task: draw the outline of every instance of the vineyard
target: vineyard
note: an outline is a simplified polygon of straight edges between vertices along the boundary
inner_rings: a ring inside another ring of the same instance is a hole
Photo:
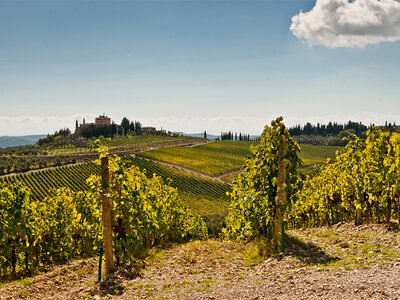
[[[5,174],[18,173],[50,167],[65,165],[94,160],[98,154],[88,147],[90,140],[78,140],[74,143],[58,144],[49,144],[37,145],[4,149],[0,149],[0,176]],[[117,136],[112,139],[108,138],[100,138],[101,143],[107,146],[112,153],[116,153],[120,155],[125,155],[153,149],[176,146],[187,146],[205,143],[204,139],[182,136],[167,136],[146,135],[142,136]]]
[[[110,151],[115,152],[128,150],[134,152],[145,150],[145,149],[169,147],[174,145],[204,142],[204,140],[199,138],[195,138],[188,136],[166,136],[152,135],[130,136],[117,135],[113,138],[100,138],[101,143],[109,148]],[[84,154],[88,152],[93,151],[86,148],[86,142],[81,146],[77,146],[73,144],[69,144],[57,146],[42,147],[42,151],[47,151],[47,155],[53,156],[64,155],[69,155]]]
[[[128,150],[135,152],[151,148],[161,148],[170,147],[175,145],[186,144],[196,144],[205,142],[206,140],[199,138],[192,137],[188,136],[168,136],[146,135],[141,136],[118,136],[112,139],[109,138],[105,139],[100,139],[101,143],[109,148],[111,151]]]
[[[171,167],[147,160],[136,156],[135,158],[127,157],[125,160],[128,165],[133,164],[137,166],[142,170],[146,170],[146,173],[149,178],[156,174],[162,177],[166,182],[171,179],[171,186],[176,187],[185,205],[201,215],[205,216],[209,215],[225,213],[229,202],[226,192],[230,191],[230,187],[228,184],[188,171],[175,167]],[[11,183],[16,180],[21,182],[31,190],[32,196],[35,200],[41,200],[47,197],[51,197],[54,190],[66,187],[75,192],[88,190],[89,187],[86,181],[92,174],[99,174],[99,168],[95,163],[89,162],[67,166],[7,176],[0,177],[0,182]]]
[[[186,147],[175,147],[143,152],[139,155],[183,166],[212,175],[217,175],[222,173],[240,169],[243,166],[245,158],[250,155],[250,146],[258,142],[234,141],[223,141],[219,142],[215,142],[190,148]],[[334,158],[336,151],[344,147],[332,146],[319,146],[306,144],[302,144],[299,156],[303,160],[303,165],[300,169],[302,173],[311,174],[315,165],[325,162],[329,158]],[[234,174],[227,177],[226,180],[232,182],[238,174]]]
[[[233,240],[253,239],[257,242],[260,235],[266,242],[262,245],[253,245],[258,253],[274,253],[278,252],[279,232],[276,225],[285,220],[291,236],[287,236],[289,248],[298,245],[309,251],[309,246],[301,243],[297,238],[305,239],[296,228],[315,227],[353,221],[357,224],[386,221],[393,224],[393,219],[400,219],[400,134],[386,131],[374,130],[368,133],[365,142],[353,136],[344,148],[307,145],[301,147],[291,139],[279,118],[265,129],[259,145],[245,150],[249,143],[231,141],[215,142],[193,147],[175,147],[116,158],[112,155],[110,159],[115,160],[110,166],[112,180],[107,195],[113,199],[115,223],[113,227],[113,236],[116,264],[144,257],[150,248],[173,241],[180,242],[217,236]],[[3,276],[23,270],[34,270],[41,266],[64,262],[83,255],[95,255],[101,245],[100,201],[102,190],[99,166],[92,162],[85,162],[69,166],[59,167],[0,177],[0,205],[2,209],[0,230],[0,269]],[[243,168],[239,176],[235,172],[225,175],[226,179],[234,180],[233,185],[199,172],[190,171],[186,167],[217,174],[224,170],[233,170],[241,159]],[[302,161],[307,167],[319,164],[313,176],[300,176]],[[370,247],[347,246],[342,242],[344,246],[359,251],[358,255],[369,259]],[[334,265],[344,266],[354,265],[352,256],[351,261],[335,262],[336,258],[325,262]],[[145,156],[166,160],[171,160],[176,166],[155,161]],[[387,260],[399,251],[388,247]],[[332,237],[327,231],[327,238],[343,239],[343,237]],[[347,258],[346,252],[336,252]],[[170,142],[164,140],[163,147]]]
[[[14,176],[26,181],[14,181],[8,175],[0,184],[0,276],[5,276],[10,273],[14,274],[21,271],[30,272],[42,266],[63,262],[75,257],[85,255],[93,255],[100,248],[102,240],[101,219],[101,195],[105,194],[99,175],[91,174],[88,180],[81,170],[94,173],[98,170],[93,163],[86,163],[76,167],[60,168]],[[116,223],[114,227],[114,253],[118,264],[140,258],[151,247],[169,242],[180,242],[191,239],[207,238],[207,228],[201,217],[183,205],[176,189],[165,184],[161,177],[155,176],[149,178],[134,165],[128,166],[117,157],[112,157],[108,166],[112,180],[107,189],[107,196],[113,199],[113,217]],[[76,192],[66,187],[59,188],[59,185],[70,186],[77,190],[87,188],[87,192]],[[35,196],[31,195],[28,183],[35,187]],[[76,180],[67,180],[72,176]],[[42,185],[45,179],[47,184]]]
[[[49,197],[53,195],[53,190],[59,189],[65,187],[70,189],[75,192],[88,190],[90,188],[85,181],[93,174],[99,174],[99,167],[95,164],[91,162],[87,162],[68,166],[58,167],[50,169],[34,171],[27,173],[5,176],[0,177],[0,184],[2,182],[11,184],[12,182],[19,181],[20,182],[30,189],[32,198],[36,200],[42,200],[46,197]]]
[[[223,141],[219,142],[215,142],[190,148],[186,147],[180,147],[168,148],[152,151],[145,152],[140,155],[147,157],[180,165],[202,172],[214,175],[241,168],[245,158],[249,153],[249,146],[255,142],[235,141]]]
[[[176,167],[171,167],[136,156],[128,159],[131,163],[137,166],[142,170],[146,170],[146,176],[151,177],[155,174],[162,177],[166,181],[171,178],[171,186],[176,187],[183,201],[189,208],[203,216],[217,215],[221,215],[225,214],[229,203],[229,199],[226,194],[232,189],[229,184],[213,179]]]
[[[290,220],[294,226],[319,226],[354,220],[357,225],[363,222],[382,221],[391,222],[393,217],[400,220],[400,133],[385,131],[374,129],[367,133],[367,139],[363,141],[354,136],[343,150],[337,154],[335,160],[329,160],[320,167],[316,175],[306,181],[296,196],[297,200],[290,214]]]

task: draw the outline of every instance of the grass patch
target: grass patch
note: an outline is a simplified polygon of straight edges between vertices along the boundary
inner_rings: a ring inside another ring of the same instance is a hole
[[[274,254],[274,250],[275,246],[272,242],[267,240],[264,238],[256,238],[243,245],[244,247],[240,253],[240,257],[244,266],[251,266],[256,265],[261,262],[265,258]]]
[[[19,284],[23,286],[29,286],[32,282],[32,280],[30,279],[22,279],[14,281],[14,283]]]
[[[303,161],[303,165],[306,166],[314,165],[318,163],[322,163],[324,162],[329,158],[334,158],[337,150],[343,149],[343,147],[337,146],[321,146],[305,144],[301,144],[300,146],[301,148],[300,157]]]
[[[147,264],[160,263],[161,263],[162,259],[164,256],[166,252],[166,249],[163,249],[159,247],[153,247],[147,252],[147,256],[145,260]]]
[[[260,250],[258,246],[254,243],[248,243],[245,248],[241,254],[240,257],[242,259],[243,263],[243,265],[248,266],[252,266],[258,264],[260,261],[261,263],[262,258],[260,254]]]
[[[381,267],[387,267],[398,262],[400,255],[400,250],[397,242],[397,238],[393,237],[392,233],[384,232],[377,233],[366,231],[357,231],[347,224],[346,230],[329,227],[300,230],[291,230],[288,240],[291,250],[291,254],[307,264],[329,269],[348,270],[368,268],[372,266]]]

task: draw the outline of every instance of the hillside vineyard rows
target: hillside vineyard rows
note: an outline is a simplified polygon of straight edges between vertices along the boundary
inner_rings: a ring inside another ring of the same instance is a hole
[[[151,177],[155,174],[162,177],[166,182],[170,179],[171,180],[170,185],[178,189],[178,191],[184,203],[198,213],[202,215],[219,214],[225,213],[229,203],[229,199],[226,193],[231,191],[231,188],[229,184],[203,176],[199,174],[181,169],[176,167],[171,167],[136,156],[127,158],[126,159],[138,167],[142,170],[146,170],[146,176]]]
[[[302,165],[296,154],[301,157],[300,147],[293,142],[285,147],[296,153],[274,154],[282,141],[290,140],[289,135],[282,139],[282,131],[286,130],[279,120],[280,127],[268,133],[257,147],[253,147],[239,178],[233,185],[178,166],[173,166],[150,160],[145,157],[164,154],[155,158],[172,161],[176,152],[175,164],[196,168],[193,162],[200,158],[205,164],[201,170],[213,175],[225,170],[236,169],[238,162],[231,166],[230,160],[237,161],[242,154],[250,152],[244,148],[249,145],[242,142],[217,142],[191,148],[174,148],[118,158],[104,150],[101,155],[109,155],[111,161],[112,179],[108,193],[114,202],[115,221],[113,234],[117,263],[142,258],[145,252],[153,246],[204,238],[224,232],[225,238],[260,237],[272,239],[275,228],[269,225],[269,237],[265,232],[265,226],[274,216],[278,187],[279,168],[287,164],[283,169],[290,182],[284,187],[290,192],[285,195],[285,203],[280,204],[281,217],[291,229],[335,224],[339,222],[355,221],[356,225],[372,221],[392,223],[394,218],[400,219],[400,133],[373,129],[367,133],[365,141],[353,136],[345,148],[338,148],[335,159],[329,159],[318,167],[312,176],[298,175],[297,168]],[[63,262],[75,257],[97,254],[101,243],[100,195],[103,191],[99,166],[92,162],[86,162],[69,166],[59,167],[0,177],[0,203],[2,211],[0,226],[0,264],[2,275],[35,268],[41,265]],[[310,165],[332,156],[334,148],[305,146],[304,160]],[[120,141],[109,141],[109,145],[121,150],[124,144],[122,137]],[[160,147],[172,146],[172,142],[162,143],[160,138]],[[213,160],[220,160],[220,166],[213,165]],[[285,157],[279,162],[272,160],[278,157]],[[211,152],[214,159],[207,159]],[[252,188],[260,188],[255,194]]]
[[[99,166],[91,162],[87,162],[68,166],[58,167],[51,169],[41,170],[18,174],[0,177],[0,183],[4,182],[10,184],[13,182],[18,181],[30,189],[34,200],[42,200],[46,197],[52,196],[54,190],[66,187],[75,192],[88,190],[89,187],[86,181],[92,174],[99,174],[100,172]]]
[[[171,186],[176,187],[182,199],[186,205],[202,215],[205,215],[225,212],[227,208],[229,200],[226,194],[230,189],[230,185],[195,173],[172,167],[167,166],[141,158],[128,156],[123,160],[129,165],[136,165],[142,170],[146,170],[147,177],[152,178],[154,173],[162,177],[165,182],[171,181]],[[0,177],[0,182],[11,183],[17,180],[30,189],[32,197],[36,200],[42,200],[46,197],[50,197],[54,194],[54,190],[66,187],[76,192],[89,190],[89,186],[86,181],[93,174],[100,175],[100,170],[99,166],[92,162],[87,162],[79,164],[54,168],[7,176]]]
[[[65,187],[53,191],[52,196],[37,200],[30,196],[30,190],[20,182],[0,183],[0,268],[1,276],[6,276],[10,270],[12,274],[22,271],[29,272],[43,266],[64,262],[78,256],[93,255],[102,247],[103,235],[101,223],[101,197],[113,198],[113,216],[115,220],[113,242],[113,252],[118,263],[140,258],[149,249],[158,245],[164,245],[168,242],[182,242],[192,239],[207,239],[207,229],[205,223],[199,216],[183,206],[176,189],[166,185],[160,177],[147,178],[136,166],[126,167],[117,156],[111,159],[108,165],[113,181],[104,189],[104,183],[98,175],[91,175],[87,182],[90,188],[87,192],[74,192]]]

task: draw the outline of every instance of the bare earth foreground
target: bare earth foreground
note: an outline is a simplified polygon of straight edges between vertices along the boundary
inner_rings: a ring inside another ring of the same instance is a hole
[[[7,283],[0,283],[0,299],[144,299],[281,299],[400,299],[400,238],[397,230],[383,225],[372,224],[355,227],[351,224],[340,224],[335,226],[304,230],[288,231],[286,255],[276,258],[261,258],[258,254],[258,247],[256,243],[244,244],[212,240],[200,242],[193,242],[182,245],[172,245],[168,249],[154,251],[149,264],[137,277],[132,279],[117,272],[117,284],[114,288],[120,295],[105,295],[100,291],[96,283],[98,258],[73,261],[61,266],[56,266],[47,271],[36,276]]]

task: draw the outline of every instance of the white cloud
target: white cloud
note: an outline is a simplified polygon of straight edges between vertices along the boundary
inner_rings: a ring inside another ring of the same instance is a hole
[[[347,0],[317,0],[315,6],[308,12],[302,12],[292,17],[292,22],[290,29],[295,36],[306,41],[312,45],[322,45],[328,47],[364,47],[367,45],[373,45],[384,41],[389,42],[400,40],[400,2],[393,0],[355,0],[350,2]]]

